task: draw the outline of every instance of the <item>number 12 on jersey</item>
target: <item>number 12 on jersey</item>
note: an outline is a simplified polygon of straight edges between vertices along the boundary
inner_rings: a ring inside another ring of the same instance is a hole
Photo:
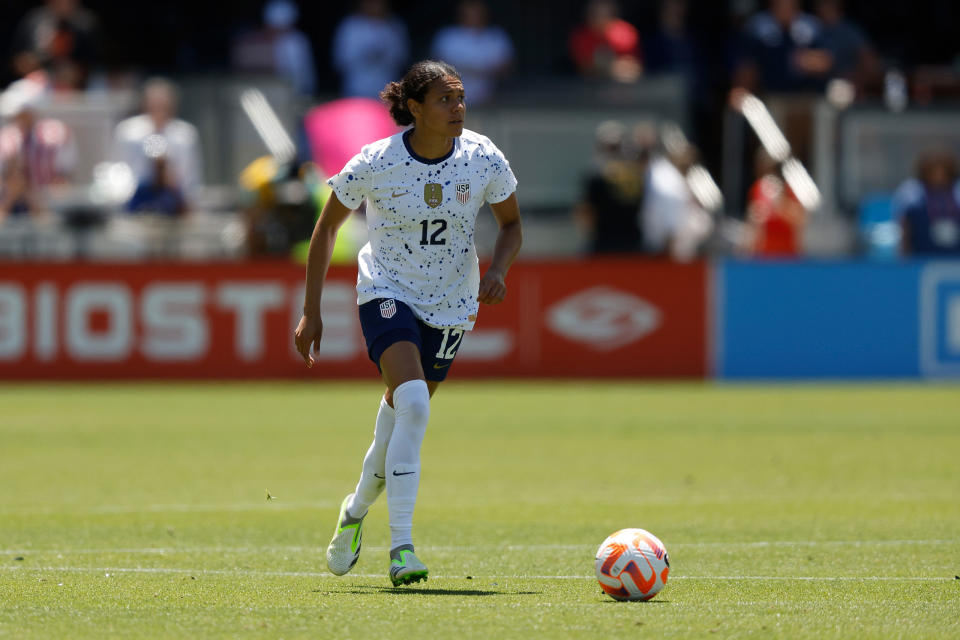
[[[420,243],[421,246],[428,245],[446,245],[446,240],[440,236],[447,228],[447,221],[444,219],[436,219],[432,220],[422,220],[420,223],[422,227],[422,233]],[[428,234],[430,225],[436,227],[428,239]]]
[[[435,357],[441,359],[445,359],[452,360],[455,356],[459,345],[464,335],[464,330],[457,328],[443,328],[443,337],[438,351]]]

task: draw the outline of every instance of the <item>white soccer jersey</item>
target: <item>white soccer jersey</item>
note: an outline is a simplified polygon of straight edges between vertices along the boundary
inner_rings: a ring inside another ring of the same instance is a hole
[[[394,298],[408,304],[419,319],[430,326],[472,329],[478,309],[479,267],[474,242],[476,216],[484,202],[499,203],[515,192],[517,181],[503,155],[487,137],[465,129],[447,156],[436,160],[427,160],[416,155],[405,141],[409,130],[367,145],[328,183],[345,206],[356,209],[365,198],[369,241],[358,253],[358,304],[378,298]]]

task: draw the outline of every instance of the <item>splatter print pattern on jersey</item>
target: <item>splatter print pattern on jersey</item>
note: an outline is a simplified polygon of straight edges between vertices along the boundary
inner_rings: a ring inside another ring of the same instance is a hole
[[[479,266],[474,241],[476,217],[483,202],[498,203],[509,197],[516,189],[517,181],[505,157],[487,137],[465,129],[446,157],[430,160],[418,157],[407,144],[409,130],[367,145],[328,183],[345,206],[355,209],[365,200],[369,241],[360,251],[358,257],[358,304],[378,298],[393,298],[404,301],[424,323],[436,327],[472,328],[478,311]]]

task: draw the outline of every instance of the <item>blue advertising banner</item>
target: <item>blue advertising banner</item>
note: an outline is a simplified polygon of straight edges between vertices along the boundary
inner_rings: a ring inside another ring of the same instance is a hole
[[[716,265],[714,296],[714,370],[718,378],[903,378],[960,374],[960,263],[772,262],[725,261]]]
[[[926,265],[922,272],[920,286],[920,364],[922,373],[928,377],[960,376],[960,261],[954,262],[933,262]]]

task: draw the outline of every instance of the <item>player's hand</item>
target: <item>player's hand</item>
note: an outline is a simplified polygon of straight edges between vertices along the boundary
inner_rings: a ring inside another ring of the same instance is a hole
[[[310,317],[304,315],[301,319],[295,332],[295,343],[297,350],[304,360],[305,364],[311,368],[314,364],[314,360],[311,354],[311,347],[319,348],[323,331],[322,321],[319,315]]]
[[[499,271],[491,268],[487,270],[480,282],[477,300],[482,303],[487,304],[498,304],[504,300],[507,292],[503,274]]]

